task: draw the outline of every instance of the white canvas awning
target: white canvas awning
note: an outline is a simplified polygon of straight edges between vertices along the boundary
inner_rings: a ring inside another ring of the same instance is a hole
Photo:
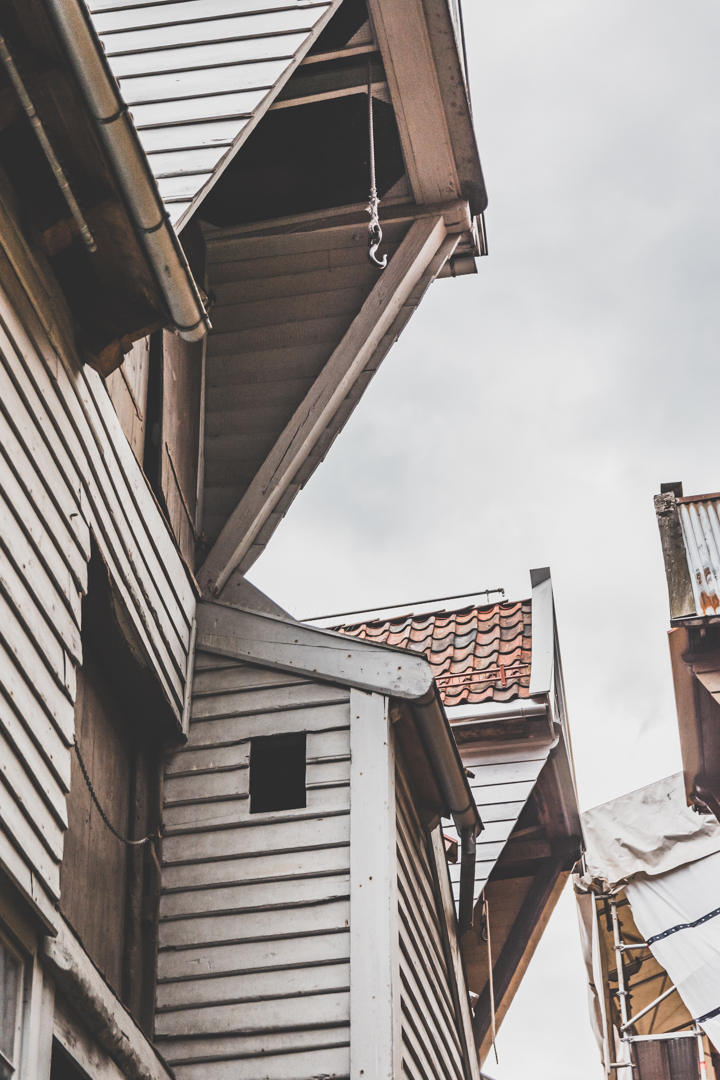
[[[605,894],[622,889],[629,904],[632,924],[675,988],[691,1019],[700,1025],[715,1045],[720,1048],[720,826],[713,816],[696,814],[686,804],[682,774],[677,774],[598,807],[582,815],[587,848],[587,875],[577,886],[602,886]],[[591,1017],[606,1061],[607,1056],[605,995],[599,992],[602,984],[601,965],[597,954],[597,925],[590,927],[591,900],[587,893],[578,897],[591,993]],[[673,1031],[677,1024],[671,1024],[653,1029]],[[641,1006],[639,999],[633,1001],[633,1015]],[[616,960],[608,958],[607,963],[614,967]]]

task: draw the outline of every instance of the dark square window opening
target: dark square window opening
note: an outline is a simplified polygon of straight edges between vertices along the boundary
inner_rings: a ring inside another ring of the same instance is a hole
[[[257,737],[251,739],[250,768],[250,814],[265,813],[306,807],[306,732]]]

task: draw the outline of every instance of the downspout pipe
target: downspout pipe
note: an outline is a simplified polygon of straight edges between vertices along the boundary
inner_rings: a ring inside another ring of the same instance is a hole
[[[476,852],[476,839],[483,825],[434,680],[431,689],[421,698],[410,703],[420,738],[429,757],[441,791],[460,837],[461,861],[459,911],[459,933],[463,934],[472,927],[473,916]]]
[[[146,155],[90,20],[90,16],[82,0],[45,0],[46,6],[89,108],[97,131],[155,274],[174,326],[181,338],[188,341],[198,341],[204,337],[211,325],[183,250],[163,204]]]

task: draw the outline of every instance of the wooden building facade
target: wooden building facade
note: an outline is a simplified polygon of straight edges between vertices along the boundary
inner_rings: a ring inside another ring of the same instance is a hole
[[[424,654],[431,665],[484,828],[478,839],[473,890],[474,921],[460,926],[460,941],[469,990],[473,996],[473,1030],[481,1062],[488,1058],[494,1033],[502,1023],[559,897],[583,848],[550,572],[547,567],[531,571],[532,593],[528,600],[409,616],[405,615],[343,627],[343,632],[364,640],[394,644]],[[461,866],[449,867],[455,890],[459,900]],[[448,822],[444,833],[452,836],[453,826]]]
[[[243,580],[290,504],[326,453],[433,279],[472,272],[484,246],[485,191],[470,116],[459,8],[442,0],[272,0],[184,0],[171,4],[68,0],[0,0],[0,1016],[0,1075],[17,1080],[164,1080],[174,1074],[288,1077],[390,1075],[478,1078],[470,1012],[439,822],[451,810],[464,837],[464,918],[472,916],[471,862],[479,818],[426,661],[378,645],[349,648],[341,636],[299,628]],[[369,101],[373,105],[383,269],[368,262]],[[303,803],[263,808],[263,784]],[[229,652],[210,627],[221,616],[231,620]],[[263,652],[270,626],[276,651]]]

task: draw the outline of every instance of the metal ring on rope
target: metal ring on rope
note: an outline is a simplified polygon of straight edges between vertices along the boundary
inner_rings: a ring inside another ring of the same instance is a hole
[[[377,257],[377,250],[382,241],[382,231],[379,220],[379,199],[377,194],[375,160],[372,83],[372,70],[370,57],[368,63],[368,111],[369,133],[370,185],[369,204],[367,210],[370,216],[368,258],[372,265],[381,270],[387,267],[387,255]]]

